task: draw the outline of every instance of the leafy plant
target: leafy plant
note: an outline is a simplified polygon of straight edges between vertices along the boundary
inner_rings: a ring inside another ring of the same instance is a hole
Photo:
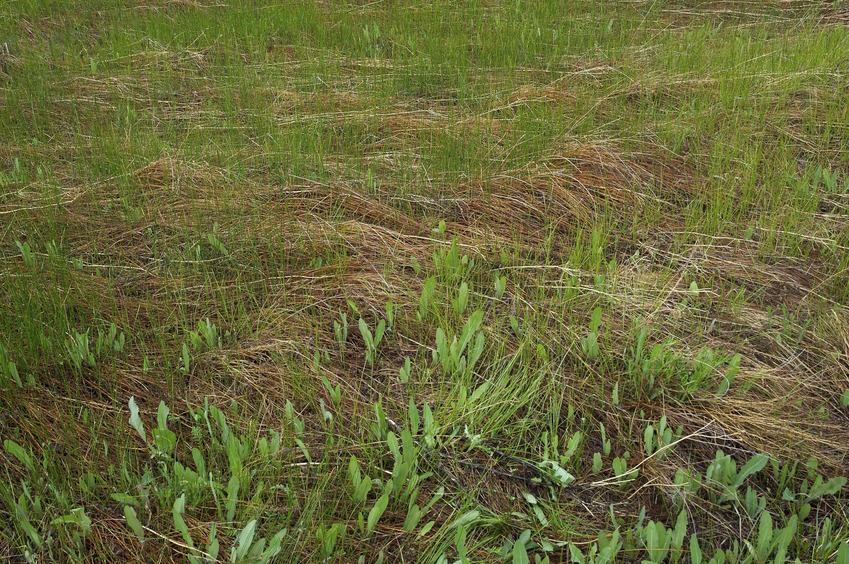
[[[497,275],[495,279],[495,297],[497,300],[501,300],[506,290],[507,282],[507,278],[503,276]]]
[[[84,508],[80,507],[76,508],[72,509],[70,513],[56,518],[51,521],[51,525],[55,525],[72,524],[78,526],[82,531],[85,536],[91,532],[91,519],[86,514]]]
[[[27,267],[35,267],[35,256],[28,242],[22,242],[15,239],[15,244],[21,253],[22,258],[24,263]]]
[[[654,455],[661,460],[668,456],[668,446],[672,444],[675,436],[680,435],[680,432],[673,434],[672,428],[668,426],[667,418],[664,414],[658,422],[657,427],[653,424],[647,424],[643,436],[646,454],[650,455]]]
[[[0,342],[0,388],[7,388],[12,382],[19,388],[23,386],[21,379],[18,372],[16,363],[10,360],[6,349]]]
[[[748,477],[760,471],[769,461],[769,457],[764,454],[757,454],[738,469],[737,465],[733,458],[718,449],[715,459],[708,467],[705,474],[705,481],[718,487],[713,498],[719,503],[739,500],[738,489]]]
[[[435,299],[436,285],[436,277],[428,277],[424,283],[418,306],[417,317],[418,321],[424,321],[427,317],[432,308]]]
[[[372,487],[372,480],[367,475],[363,476],[360,466],[355,456],[351,455],[348,468],[348,476],[352,486],[352,500],[356,505],[364,502]]]
[[[586,337],[581,339],[581,348],[584,354],[588,359],[593,360],[597,359],[600,353],[598,343],[599,332],[602,322],[602,309],[598,307],[593,310],[591,321],[589,327],[589,332]]]
[[[210,246],[218,253],[223,256],[229,256],[230,253],[219,237],[219,227],[217,222],[213,224],[213,231],[207,234],[207,240]]]
[[[409,357],[405,357],[404,363],[399,370],[399,381],[403,384],[408,384],[412,373],[411,361]]]
[[[7,187],[27,182],[27,176],[24,171],[19,158],[13,158],[12,170],[8,172],[0,171],[0,187]]]
[[[739,371],[741,359],[741,354],[736,354],[729,360],[724,377],[719,386],[717,392],[717,396],[722,396],[727,393],[736,375]]]
[[[627,465],[627,458],[623,457],[616,457],[612,462],[612,467],[616,478],[622,483],[636,479],[638,473],[637,469],[628,470]]]
[[[452,300],[452,305],[455,313],[462,315],[466,311],[468,304],[470,290],[468,284],[463,280],[459,288],[457,297]]]
[[[268,541],[263,537],[256,539],[257,520],[250,520],[239,534],[231,550],[229,559],[231,564],[246,563],[266,564],[274,561],[280,551],[282,542],[289,530],[281,529]]]
[[[610,535],[604,532],[599,532],[598,540],[591,543],[584,553],[576,544],[570,542],[568,545],[572,562],[579,564],[610,564],[617,561],[616,558],[623,547],[623,542],[621,542],[619,529],[615,529]]]
[[[481,356],[485,343],[485,336],[479,331],[483,318],[483,310],[477,310],[467,319],[461,335],[448,337],[441,327],[436,330],[436,346],[432,354],[434,361],[439,363],[445,374],[458,375],[473,371],[475,365]]]
[[[385,305],[385,317],[387,324],[387,332],[391,332],[394,328],[395,324],[395,309],[393,301],[388,301]]]
[[[73,329],[72,332],[66,343],[66,349],[68,357],[75,369],[79,371],[85,365],[93,368],[96,364],[96,360],[94,355],[90,348],[88,330],[84,333],[80,333]]]
[[[119,353],[123,352],[126,342],[124,331],[119,332],[115,323],[111,323],[109,328],[105,333],[98,328],[98,336],[95,345],[95,351],[98,356],[108,353]]]
[[[456,287],[463,281],[467,279],[469,274],[474,268],[476,263],[475,259],[471,258],[466,254],[461,255],[459,244],[455,238],[448,249],[442,248],[432,254],[432,258],[434,267],[445,284]]]
[[[341,321],[334,321],[334,334],[339,347],[343,352],[348,338],[348,324],[347,315],[344,311],[341,315]]]
[[[369,366],[373,368],[378,348],[383,338],[386,327],[386,321],[382,319],[379,322],[373,335],[368,325],[364,319],[360,318],[358,325],[366,347],[366,360]]]
[[[222,345],[222,338],[215,323],[211,322],[209,318],[198,322],[196,331],[188,331],[188,340],[194,350],[205,349],[219,349]]]
[[[321,556],[325,561],[333,556],[336,551],[338,542],[345,537],[345,526],[339,523],[335,523],[328,527],[322,523],[316,530],[316,537],[319,543]]]
[[[384,491],[382,495],[377,500],[374,505],[369,511],[366,526],[366,533],[369,534],[373,533],[380,519],[388,507],[389,501],[389,491]]]

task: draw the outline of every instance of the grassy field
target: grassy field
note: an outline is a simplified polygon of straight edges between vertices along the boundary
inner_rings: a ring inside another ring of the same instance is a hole
[[[849,3],[780,1],[390,0],[367,2],[169,0],[7,0],[0,4],[0,440],[0,558],[8,561],[285,562],[849,562],[849,193]]]

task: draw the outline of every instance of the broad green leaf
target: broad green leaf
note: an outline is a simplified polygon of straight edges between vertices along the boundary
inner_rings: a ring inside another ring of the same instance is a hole
[[[420,423],[420,417],[415,401],[416,400],[411,396],[408,409],[408,419],[411,427],[410,431],[412,434],[417,435],[419,431]]]
[[[431,408],[430,408],[428,403],[424,403],[423,408],[423,418],[424,430],[426,433],[432,431],[434,427],[434,419]]]
[[[439,487],[437,491],[433,495],[426,505],[424,507],[422,511],[423,513],[427,513],[433,506],[436,503],[444,496],[445,491],[444,487]]]
[[[837,553],[835,564],[849,564],[849,541],[845,541],[841,543]]]
[[[377,500],[375,504],[369,512],[367,519],[367,524],[366,529],[368,533],[373,532],[377,524],[388,506],[389,500],[389,495],[387,491]]]
[[[403,526],[403,530],[410,532],[414,531],[419,522],[421,518],[422,514],[421,508],[417,504],[413,504],[415,505],[410,506],[407,513]]]
[[[185,510],[185,504],[186,498],[185,493],[175,500],[172,511],[172,516],[175,528],[181,533],[187,545],[194,549],[194,543],[184,519],[183,514]]]
[[[512,560],[513,564],[529,564],[529,559],[527,551],[524,543],[518,541],[513,543]]]
[[[268,544],[268,548],[264,551],[260,558],[260,562],[270,562],[272,558],[280,552],[282,540],[288,534],[288,529],[284,528],[277,532]]]
[[[686,534],[688,521],[686,510],[682,510],[678,515],[675,527],[671,534],[670,546],[677,553],[683,546]]]
[[[79,507],[71,510],[71,513],[67,515],[61,516],[52,520],[50,525],[71,524],[75,524],[80,526],[86,534],[91,531],[91,520],[85,513],[84,508]]]
[[[8,439],[4,441],[5,450],[17,459],[31,472],[35,469],[30,456],[25,449],[13,440]]]
[[[423,526],[418,534],[420,537],[425,535],[434,527],[435,523],[435,521],[430,521]]]
[[[24,508],[19,503],[14,503],[15,513],[14,520],[17,526],[21,527],[36,547],[40,547],[42,544],[42,540],[39,534],[35,528],[31,523]]]
[[[144,542],[144,529],[140,521],[137,516],[135,509],[129,505],[125,505],[123,510],[126,522],[140,542]]]
[[[125,505],[138,506],[138,502],[135,497],[122,493],[113,493],[110,497],[120,504]]]
[[[654,433],[654,426],[650,424],[646,428],[644,432],[644,442],[647,454],[650,455],[654,452],[654,445],[653,441]]]
[[[157,420],[158,428],[162,430],[167,429],[167,417],[169,413],[169,409],[164,402],[165,401],[160,401],[157,412]]]
[[[372,334],[367,324],[363,318],[360,318],[358,324],[359,329],[361,334],[368,349],[374,349],[374,339]]]
[[[129,420],[130,425],[134,428],[141,437],[144,442],[147,442],[143,423],[139,416],[139,411],[133,395],[129,400],[130,417]]]
[[[169,455],[173,453],[176,447],[177,439],[175,433],[167,429],[157,428],[153,428],[152,433],[153,443],[155,447],[159,452]]]
[[[227,490],[227,497],[225,504],[227,511],[227,521],[232,523],[235,517],[240,486],[240,482],[238,476],[232,475],[228,483]]]
[[[192,454],[193,460],[195,464],[197,474],[203,479],[206,475],[206,468],[203,456],[200,450],[196,446],[192,450]]]
[[[480,517],[480,511],[476,510],[472,510],[465,513],[459,517],[449,526],[449,530],[462,526],[473,523]]]
[[[806,498],[806,502],[810,502],[823,496],[836,494],[843,489],[847,482],[847,477],[835,477],[823,483],[814,484],[811,489]]]
[[[241,531],[233,548],[230,555],[230,562],[233,564],[243,561],[247,556],[252,545],[254,536],[256,531],[257,521],[252,519]]]
[[[310,455],[309,451],[304,443],[300,438],[296,438],[294,443],[298,446],[308,463],[312,463],[311,455]]]
[[[645,545],[648,552],[650,560],[653,562],[659,562],[656,558],[656,554],[658,550],[659,541],[658,537],[658,533],[653,521],[647,525],[644,533],[645,539]]]
[[[525,529],[520,535],[516,542],[520,543],[521,544],[526,545],[527,543],[530,539],[532,533],[529,529]]]
[[[774,562],[777,564],[782,564],[785,562],[787,555],[787,550],[795,535],[798,523],[798,519],[795,514],[790,517],[786,526],[781,531],[778,538],[776,555]]]
[[[465,325],[460,338],[459,345],[459,350],[461,354],[465,349],[474,334],[479,328],[482,322],[483,316],[483,311],[479,309],[472,313]]]
[[[603,466],[603,461],[600,453],[595,451],[593,458],[593,463],[592,470],[594,474],[600,472]]]
[[[724,396],[728,391],[730,387],[731,382],[727,377],[723,377],[723,378],[719,385],[717,389],[716,395],[720,397]]]
[[[569,543],[569,547],[571,559],[573,563],[580,564],[585,564],[586,559],[582,551],[573,543]]]
[[[545,468],[550,468],[553,481],[562,486],[567,486],[575,481],[575,477],[561,466],[561,465],[553,461],[545,461],[539,465]]]
[[[469,366],[471,370],[479,359],[483,351],[485,343],[485,339],[484,334],[481,332],[476,335],[475,343],[470,354],[469,359]]]
[[[210,527],[209,537],[205,548],[206,552],[209,556],[211,561],[216,562],[217,560],[220,548],[219,542],[217,538],[217,524],[213,522]]]
[[[491,386],[491,382],[486,381],[475,389],[468,401],[469,404],[473,404],[478,400],[488,391]]]
[[[266,539],[262,537],[251,545],[251,548],[248,555],[246,559],[250,563],[257,562],[260,554],[265,550]]]
[[[600,307],[596,307],[593,311],[591,316],[591,320],[589,328],[591,332],[596,332],[600,327],[602,323],[602,310]]]
[[[745,464],[740,469],[733,484],[734,489],[738,488],[745,480],[749,476],[761,470],[769,460],[769,456],[762,453],[760,453],[755,455]]]
[[[362,479],[362,474],[360,466],[355,456],[352,454],[349,460],[348,473],[349,480],[351,481],[353,487],[355,488],[361,483]]]
[[[703,557],[702,553],[696,534],[692,534],[690,538],[690,560],[692,564],[702,564]]]
[[[756,547],[756,556],[759,561],[765,561],[771,551],[773,544],[773,522],[771,516],[768,511],[763,511],[759,520],[758,535]]]
[[[534,514],[539,522],[543,527],[548,527],[549,522],[541,506],[537,505],[532,505],[532,509]]]
[[[374,339],[374,347],[376,348],[381,342],[385,332],[386,326],[386,321],[383,319],[381,319],[378,324],[375,332]]]
[[[694,279],[694,281],[692,281],[689,287],[689,292],[692,294],[698,295],[699,291],[699,288],[697,283]]]

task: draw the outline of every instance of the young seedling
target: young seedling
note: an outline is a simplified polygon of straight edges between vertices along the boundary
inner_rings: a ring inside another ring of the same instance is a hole
[[[366,347],[366,360],[370,368],[374,367],[378,347],[383,338],[386,327],[386,321],[382,319],[379,322],[373,335],[368,325],[364,319],[360,318],[358,326]]]
[[[388,301],[385,306],[385,311],[387,327],[386,328],[387,332],[391,332],[394,328],[395,318],[395,313],[394,304],[392,301]]]
[[[226,257],[230,254],[228,249],[224,245],[219,236],[219,227],[216,221],[213,226],[212,232],[207,235],[207,240],[211,247],[221,255]]]
[[[341,315],[341,321],[334,321],[334,333],[337,344],[342,352],[344,351],[348,336],[348,324],[347,315],[344,311]]]
[[[28,267],[35,267],[35,256],[28,242],[22,242],[15,239],[15,244],[21,253],[21,256],[25,265]]]
[[[506,290],[507,282],[506,276],[497,275],[495,279],[495,297],[497,300],[501,300]]]
[[[469,295],[469,286],[465,281],[460,284],[457,297],[452,301],[452,305],[455,312],[459,315],[461,315],[465,312],[468,305]]]
[[[597,307],[593,311],[588,333],[586,337],[582,338],[581,343],[581,347],[584,354],[589,360],[593,360],[597,359],[600,353],[598,342],[598,332],[602,322],[602,309]]]
[[[409,357],[405,357],[404,365],[399,369],[399,381],[405,385],[409,383],[412,371],[411,365],[411,361]]]
[[[425,280],[419,302],[417,314],[417,318],[419,321],[423,321],[427,318],[428,314],[431,310],[432,305],[435,299],[436,285],[436,277],[430,277]]]
[[[468,319],[460,336],[452,336],[450,342],[445,330],[440,327],[436,332],[436,346],[432,353],[433,360],[438,362],[446,374],[458,375],[473,371],[475,365],[483,352],[485,341],[483,333],[479,331],[483,318],[483,310],[477,310]],[[471,344],[473,338],[474,342],[470,349],[466,348]]]
[[[727,393],[736,376],[740,369],[741,355],[739,354],[735,354],[728,363],[724,377],[719,386],[717,392],[717,396],[722,397]]]
[[[96,364],[95,356],[90,349],[88,330],[84,333],[79,333],[74,329],[66,344],[66,351],[71,362],[77,370],[81,370],[84,364],[93,368]]]
[[[4,388],[8,386],[10,382],[15,384],[20,388],[24,386],[19,375],[16,363],[10,360],[7,352],[4,346],[0,343],[0,388]]]

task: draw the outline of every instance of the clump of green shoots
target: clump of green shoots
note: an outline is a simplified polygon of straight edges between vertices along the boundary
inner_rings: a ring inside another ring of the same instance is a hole
[[[386,328],[386,319],[380,319],[373,334],[366,320],[360,317],[358,324],[359,330],[366,347],[366,361],[370,368],[374,367],[378,348],[384,336]]]
[[[35,256],[29,243],[16,240],[15,243],[21,254],[22,259],[24,263],[27,267],[35,267]]]
[[[602,308],[596,307],[593,311],[589,328],[589,332],[585,337],[581,339],[581,349],[585,356],[590,360],[596,360],[599,356],[600,352],[598,342],[599,332],[602,322]]]
[[[477,310],[467,320],[459,337],[455,335],[449,338],[442,326],[436,329],[436,346],[432,353],[433,360],[439,363],[446,374],[457,375],[473,371],[475,365],[481,356],[485,343],[485,336],[479,331],[483,318],[483,310]]]

